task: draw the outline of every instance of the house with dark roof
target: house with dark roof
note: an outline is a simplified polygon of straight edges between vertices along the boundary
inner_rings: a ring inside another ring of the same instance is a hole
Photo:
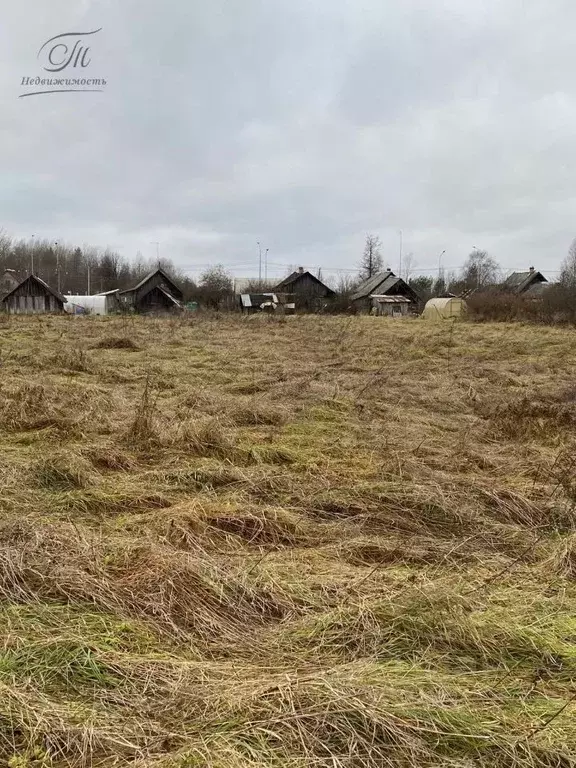
[[[410,285],[391,271],[387,270],[372,276],[360,284],[351,298],[352,305],[357,311],[379,315],[399,316],[408,314],[415,310],[420,302],[420,298]]]
[[[52,288],[40,278],[34,275],[29,275],[3,297],[0,302],[3,311],[13,314],[33,314],[63,312],[66,298]]]
[[[130,289],[120,292],[119,296],[122,308],[144,314],[169,312],[182,309],[183,294],[180,288],[165,271],[159,268],[144,277],[137,285]]]
[[[506,279],[502,286],[504,291],[518,295],[524,295],[536,298],[540,297],[544,291],[545,287],[548,282],[541,272],[535,270],[534,267],[530,267],[528,271],[524,272],[514,272]]]
[[[297,309],[308,309],[312,310],[320,308],[326,299],[332,298],[337,294],[333,290],[326,285],[316,276],[300,267],[300,268],[285,278],[277,285],[273,289],[275,294],[294,294]]]

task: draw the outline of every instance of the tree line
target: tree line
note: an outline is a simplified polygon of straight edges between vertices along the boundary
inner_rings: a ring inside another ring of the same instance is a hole
[[[139,254],[132,262],[111,249],[100,249],[87,246],[79,247],[37,238],[15,239],[0,230],[0,275],[6,270],[13,270],[18,278],[23,278],[32,272],[54,288],[65,294],[82,295],[99,293],[118,288],[124,290],[134,286],[149,272],[159,266],[172,275],[182,287],[186,296],[194,294],[197,285],[168,259],[145,259]]]

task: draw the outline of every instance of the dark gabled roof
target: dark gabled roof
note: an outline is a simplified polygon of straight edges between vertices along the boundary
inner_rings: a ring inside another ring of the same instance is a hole
[[[8,293],[3,296],[2,301],[7,299],[29,280],[35,281],[50,294],[63,304],[67,302],[67,299],[48,285],[45,281],[35,275],[29,275],[21,281],[17,286]]]
[[[393,288],[397,288],[406,295],[412,297],[414,301],[419,301],[418,295],[410,285],[401,278],[396,276],[392,271],[388,270],[372,276],[360,284],[351,298],[352,302],[360,300],[375,295],[382,296],[390,293]]]
[[[123,294],[134,292],[138,290],[157,274],[159,274],[173,287],[180,290],[172,278],[161,268],[157,268],[146,275],[138,284],[131,288],[120,292]]]
[[[393,286],[399,280],[389,269],[388,271],[375,274],[363,281],[357,288],[351,299],[353,301],[365,298],[375,293],[383,294]]]
[[[286,288],[299,279],[303,278],[305,276],[309,276],[315,282],[326,290],[330,295],[335,295],[335,292],[331,289],[318,278],[310,272],[308,271],[301,272],[297,270],[290,274],[274,287],[274,292],[281,292]]]
[[[512,291],[516,293],[521,293],[527,290],[532,283],[544,283],[549,281],[538,271],[532,270],[533,271],[519,272],[514,272],[504,282],[504,288]]]

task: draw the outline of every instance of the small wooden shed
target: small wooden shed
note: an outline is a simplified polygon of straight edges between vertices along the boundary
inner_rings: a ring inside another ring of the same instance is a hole
[[[272,313],[277,310],[279,303],[278,297],[273,293],[253,293],[249,294],[240,294],[240,304],[242,312],[252,314],[261,312],[268,313]]]
[[[66,298],[52,288],[40,278],[34,275],[30,275],[21,282],[1,299],[2,309],[11,314],[27,314],[56,313],[63,312]]]
[[[422,316],[425,320],[440,321],[447,319],[452,319],[461,317],[467,310],[466,302],[462,298],[456,297],[450,297],[448,298],[434,298],[428,301],[424,309]]]
[[[360,284],[351,298],[352,306],[359,312],[396,316],[409,314],[418,307],[419,297],[410,285],[389,270],[371,276]]]
[[[145,276],[134,288],[120,292],[120,301],[124,307],[140,313],[158,313],[169,312],[182,309],[183,293],[173,280],[159,267],[158,269]]]

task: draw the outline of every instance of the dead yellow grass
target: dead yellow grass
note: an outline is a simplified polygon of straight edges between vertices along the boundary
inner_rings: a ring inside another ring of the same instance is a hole
[[[513,325],[427,325],[423,322],[359,318],[198,316],[187,320],[131,318],[9,318],[0,333],[0,763],[16,768],[102,765],[235,768],[519,767],[576,765],[575,693],[576,659],[576,394],[576,338],[570,330]]]

